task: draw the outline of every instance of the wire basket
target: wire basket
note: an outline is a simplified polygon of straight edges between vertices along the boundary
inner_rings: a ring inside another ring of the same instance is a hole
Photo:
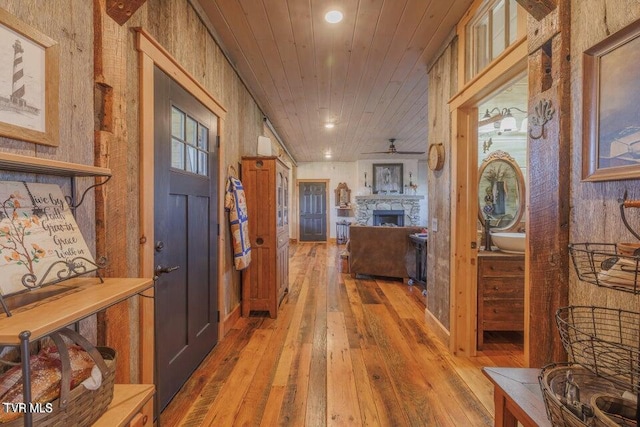
[[[636,294],[640,294],[640,256],[619,253],[618,245],[605,243],[575,243],[568,246],[578,278],[583,281],[602,287]]]
[[[591,403],[593,396],[600,396],[604,394],[614,396],[621,396],[623,392],[618,385],[596,375],[589,370],[577,364],[565,363],[549,364],[541,369],[539,381],[548,417],[553,426],[575,427],[592,426],[594,421],[594,410]]]
[[[638,427],[635,420],[637,408],[637,404],[630,400],[619,397],[601,394],[596,394],[591,397],[590,404],[594,412],[593,427]]]
[[[640,378],[640,313],[617,309],[587,306],[571,306],[558,309],[556,313],[556,320],[562,343],[571,361],[585,367],[597,375],[618,383],[625,389],[636,393],[640,392],[639,382]]]

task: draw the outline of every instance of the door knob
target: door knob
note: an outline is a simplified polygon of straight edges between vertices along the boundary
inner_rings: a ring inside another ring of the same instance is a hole
[[[154,280],[158,278],[161,274],[168,273],[172,272],[179,269],[181,267],[178,265],[172,267],[168,267],[158,264],[154,272],[155,276],[154,275]]]

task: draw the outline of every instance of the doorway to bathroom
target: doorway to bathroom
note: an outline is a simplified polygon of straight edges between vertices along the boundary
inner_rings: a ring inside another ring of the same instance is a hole
[[[527,117],[528,85],[527,75],[523,74],[507,86],[483,99],[477,105],[477,224],[477,329],[476,350],[493,350],[494,345],[502,350],[522,354],[524,345],[525,291],[525,265],[526,221],[525,217],[527,178],[527,143],[528,121]]]

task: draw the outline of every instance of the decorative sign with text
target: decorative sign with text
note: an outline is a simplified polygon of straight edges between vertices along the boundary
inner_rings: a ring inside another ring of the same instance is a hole
[[[43,184],[5,181],[0,183],[0,293],[6,295],[58,281],[80,274],[96,270],[95,262],[89,250],[59,186],[51,184]]]

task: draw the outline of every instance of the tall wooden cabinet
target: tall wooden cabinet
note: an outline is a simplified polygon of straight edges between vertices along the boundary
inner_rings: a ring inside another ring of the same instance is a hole
[[[242,162],[242,181],[245,192],[249,221],[249,233],[251,245],[251,264],[242,272],[242,314],[247,317],[251,311],[268,311],[271,318],[277,317],[278,306],[288,290],[289,228],[290,205],[289,196],[289,167],[276,157],[243,157]]]

